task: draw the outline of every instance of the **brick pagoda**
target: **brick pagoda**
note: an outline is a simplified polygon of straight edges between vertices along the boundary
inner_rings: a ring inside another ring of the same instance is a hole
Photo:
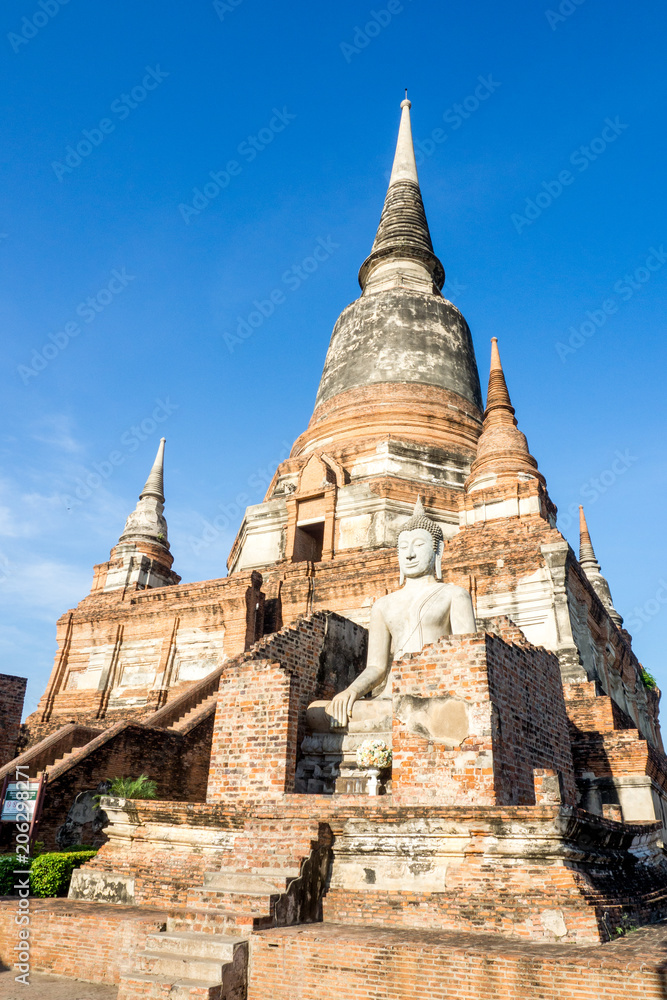
[[[443,296],[444,268],[434,252],[418,181],[406,98],[390,181],[375,241],[359,272],[360,297],[343,311],[334,328],[312,418],[273,478],[263,502],[247,508],[222,579],[186,584],[173,572],[163,508],[163,443],[137,505],[108,561],[96,567],[91,593],[59,620],[55,668],[37,711],[28,721],[23,763],[49,779],[40,836],[52,846],[98,838],[102,849],[73,879],[69,901],[44,902],[34,916],[34,967],[120,985],[119,1000],[170,996],[236,1000],[318,1000],[336,993],[346,998],[417,998],[664,997],[665,976],[658,953],[667,940],[659,925],[667,915],[667,768],[658,719],[659,693],[637,660],[593,548],[582,510],[579,558],[559,532],[546,481],[518,425],[494,337],[485,407],[469,328],[459,310]],[[443,579],[471,593],[477,631],[445,638],[393,662],[387,734],[394,758],[376,797],[348,752],[364,734],[317,732],[307,706],[341,692],[364,668],[370,609],[378,598],[399,588],[395,538],[419,497],[444,534]],[[88,807],[102,780],[141,771],[158,781],[158,801],[104,800],[105,830]],[[0,903],[2,956],[12,943],[11,905]],[[94,928],[98,948],[85,947]]]

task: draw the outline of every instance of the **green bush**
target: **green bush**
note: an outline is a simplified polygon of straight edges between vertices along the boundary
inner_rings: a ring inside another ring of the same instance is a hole
[[[42,898],[60,896],[65,896],[68,890],[73,870],[90,860],[96,854],[95,850],[46,853],[41,855],[32,862],[30,878],[30,889],[33,896]]]
[[[27,862],[21,860],[14,852],[13,854],[0,856],[0,896],[13,895],[14,884],[16,880],[15,871],[30,868],[31,862],[30,858]]]
[[[143,774],[136,778],[125,777],[113,779],[108,795],[129,799],[152,799],[156,798],[157,788],[157,783]]]

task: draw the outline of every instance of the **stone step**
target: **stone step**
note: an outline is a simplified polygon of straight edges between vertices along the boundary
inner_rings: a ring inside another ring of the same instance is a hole
[[[259,873],[246,871],[236,872],[219,871],[215,872],[208,872],[204,874],[204,888],[210,888],[248,895],[270,895],[276,892],[283,893],[291,881],[299,875],[298,869],[278,871],[275,875],[271,869],[266,869]]]
[[[118,992],[118,1000],[159,1000],[168,996],[170,1000],[224,1000],[221,984],[211,984],[205,981],[186,979],[181,979],[174,982],[173,977],[136,972],[121,975]]]
[[[175,980],[182,979],[191,979],[216,984],[222,983],[223,967],[228,962],[217,958],[203,958],[186,955],[176,952],[152,951],[146,950],[137,954],[138,971],[164,976],[171,977]]]
[[[281,878],[290,881],[300,876],[301,872],[300,866],[293,865],[286,867],[257,867],[246,870],[248,873],[270,879],[277,878]]]
[[[184,930],[157,933],[147,935],[146,950],[155,953],[175,954],[185,957],[189,957],[209,959],[217,959],[223,962],[229,962],[233,960],[235,947],[242,939],[234,936],[215,934],[205,934]]]
[[[224,890],[206,886],[189,890],[186,899],[187,904],[199,909],[219,909],[227,911],[237,910],[255,915],[268,915],[272,913],[274,905],[281,894],[275,890],[268,892],[239,892]]]
[[[258,917],[254,914],[222,909],[193,908],[177,912],[172,912],[167,920],[167,932],[178,932],[183,931],[208,935],[213,934],[226,935],[231,932],[243,936],[248,936],[257,927]]]

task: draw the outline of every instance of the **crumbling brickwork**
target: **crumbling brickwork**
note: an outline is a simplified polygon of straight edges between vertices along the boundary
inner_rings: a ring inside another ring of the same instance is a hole
[[[35,899],[30,903],[30,970],[36,972],[42,972],[99,983],[118,984],[121,971],[134,953],[145,945],[146,935],[164,929],[168,913],[152,907],[122,907],[100,904],[91,905],[65,899]],[[0,959],[7,966],[16,965],[15,950],[18,940],[18,929],[15,920],[17,908],[15,899],[0,900]]]
[[[143,773],[157,782],[158,796],[177,800],[200,801],[204,799],[208,776],[213,715],[186,735],[129,723],[120,723],[72,752],[63,762],[50,768],[49,777],[39,829],[39,838],[49,850],[59,849],[56,836],[79,792],[96,790],[100,782],[117,777],[137,777]],[[3,824],[0,835],[6,847],[12,832],[8,824]],[[95,839],[97,844],[107,839],[103,834]]]
[[[16,676],[0,674],[0,767],[15,757],[18,743],[27,679]]]
[[[319,697],[330,697],[355,676],[345,676],[345,670],[361,670],[366,637],[365,629],[326,613],[317,613],[259,644],[239,660],[229,663],[221,675],[215,720],[207,801],[219,802],[246,797],[251,799],[278,798],[293,790],[298,750],[305,733],[305,712],[309,703]]]
[[[413,699],[418,709],[412,725],[401,720],[400,708],[393,721],[393,793],[397,801],[440,802],[455,805],[467,803],[495,805],[530,804],[535,803],[534,768],[548,768],[561,773],[564,801],[572,806],[576,800],[573,763],[559,668],[555,655],[529,645],[518,630],[507,622],[502,628],[503,638],[490,634],[449,637],[397,662],[392,669],[392,687],[395,699]],[[434,698],[446,711],[454,699],[467,716],[467,735],[453,746],[464,731],[453,733],[454,738],[447,743],[434,732],[428,734],[428,722],[418,722]]]
[[[264,596],[261,592],[262,578],[259,573],[244,573],[230,579],[144,590],[123,589],[104,594],[92,594],[60,619],[57,632],[58,650],[49,683],[36,712],[27,719],[30,746],[64,723],[72,721],[106,728],[120,721],[136,721],[144,718],[206,675],[228,658],[240,654],[262,636]]]

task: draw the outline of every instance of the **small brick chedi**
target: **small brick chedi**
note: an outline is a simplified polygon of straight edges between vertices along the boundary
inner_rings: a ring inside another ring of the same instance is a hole
[[[485,406],[469,329],[459,310],[442,293],[445,271],[433,248],[418,183],[407,98],[402,104],[396,153],[377,235],[359,274],[361,296],[344,310],[334,328],[311,421],[277,470],[263,501],[246,509],[223,578],[185,585],[173,571],[164,512],[164,441],[140,499],[108,561],[96,567],[91,592],[58,622],[58,653],[48,688],[27,725],[21,764],[48,777],[40,836],[49,846],[96,842],[102,846],[93,860],[74,873],[69,899],[43,903],[32,917],[33,967],[119,985],[119,999],[171,997],[264,1000],[343,998],[664,998],[667,901],[667,766],[658,721],[659,691],[638,662],[594,552],[583,512],[578,557],[560,533],[544,477],[516,421],[495,337]],[[158,782],[157,801],[102,799],[103,820],[90,804],[104,779],[144,772]],[[14,910],[0,903],[1,957],[11,960]],[[365,767],[368,740],[384,766]]]

